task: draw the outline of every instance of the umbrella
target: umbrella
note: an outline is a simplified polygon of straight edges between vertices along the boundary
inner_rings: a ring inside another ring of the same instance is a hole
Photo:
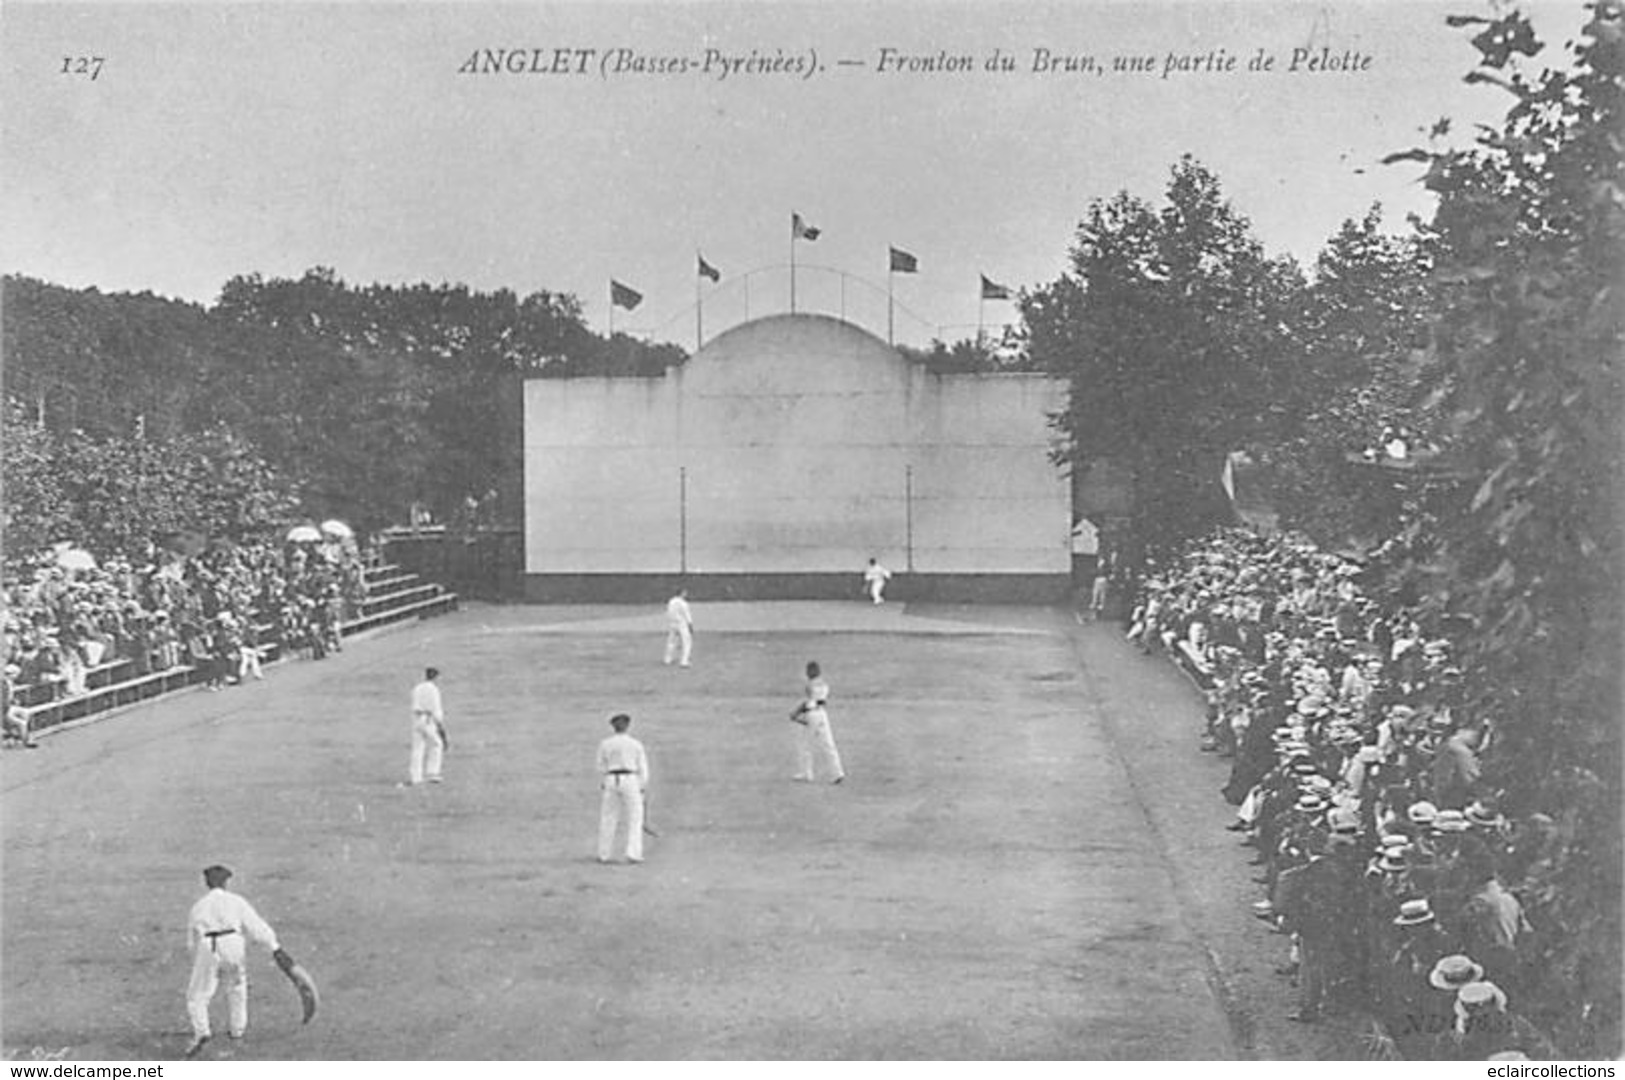
[[[326,536],[337,539],[352,539],[354,535],[352,528],[345,523],[334,518],[321,523],[320,530]]]
[[[64,569],[77,571],[90,570],[96,567],[96,561],[90,553],[81,549],[69,548],[59,552],[56,557],[56,564]]]
[[[289,531],[286,538],[288,542],[293,543],[320,542],[323,538],[321,532],[315,527],[308,525],[299,525]]]

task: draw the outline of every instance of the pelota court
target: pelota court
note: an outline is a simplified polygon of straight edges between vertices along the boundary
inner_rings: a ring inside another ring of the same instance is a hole
[[[177,1058],[187,1041],[185,912],[201,890],[200,867],[218,860],[322,986],[322,1014],[301,1028],[295,996],[260,949],[251,953],[251,1031],[242,1044],[210,1043],[204,1059],[786,1059],[1221,1058],[1243,1053],[1190,892],[1170,862],[1169,830],[1113,736],[1124,710],[1137,711],[1136,737],[1175,744],[1185,769],[1211,765],[1189,751],[1194,704],[1175,674],[1134,654],[1106,627],[1080,627],[1062,610],[827,603],[699,604],[694,668],[662,667],[662,615],[644,608],[483,606],[354,641],[330,660],[280,663],[263,682],[143,705],[4,756],[3,1039],[8,1057],[42,1050],[88,1060]],[[643,866],[599,865],[593,856],[598,801],[592,757],[610,713],[626,710],[652,758],[651,839]],[[808,659],[819,660],[832,686],[830,717],[850,778],[841,786],[792,784],[793,706]],[[405,789],[409,689],[427,663],[440,667],[452,743],[443,786]],[[1171,809],[1213,824],[1223,805],[1208,795]]]

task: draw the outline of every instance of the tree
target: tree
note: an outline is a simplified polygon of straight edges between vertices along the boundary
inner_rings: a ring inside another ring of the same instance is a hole
[[[24,277],[8,276],[0,282],[7,316],[0,327],[7,364],[7,391],[53,432],[82,431],[96,435],[132,434],[138,425],[154,436],[177,434],[182,428],[182,416],[211,369],[219,345],[207,314],[201,307],[151,295],[103,294],[94,289],[73,291]]]
[[[1377,470],[1351,469],[1347,456],[1375,443],[1386,427],[1409,430],[1413,449],[1438,437],[1438,416],[1418,401],[1430,365],[1429,326],[1434,315],[1429,252],[1417,235],[1391,235],[1381,231],[1381,207],[1374,204],[1360,220],[1346,220],[1317,257],[1313,276],[1290,320],[1291,338],[1299,357],[1291,376],[1272,388],[1281,419],[1265,443],[1250,448],[1268,469],[1283,524],[1303,531],[1336,548],[1350,542],[1361,546],[1388,538],[1399,526],[1409,490]]]
[[[1271,390],[1290,361],[1283,323],[1304,283],[1295,264],[1267,260],[1248,223],[1224,198],[1216,176],[1187,155],[1172,169],[1166,204],[1158,209],[1126,192],[1092,204],[1078,228],[1067,275],[1023,298],[1022,308],[1033,365],[1070,377],[1069,405],[1054,421],[1063,438],[1058,457],[1076,473],[1101,458],[1125,464],[1132,477],[1135,505],[1128,547],[1172,544],[1230,516],[1218,479],[1226,453],[1261,437],[1282,422]]]
[[[214,312],[232,325],[288,335],[309,355],[292,355],[286,369],[303,382],[345,380],[347,406],[333,385],[297,413],[322,431],[328,476],[318,476],[312,456],[300,474],[333,505],[347,504],[353,514],[398,518],[409,503],[422,500],[448,519],[467,499],[510,485],[499,506],[519,506],[516,383],[525,376],[656,375],[687,357],[678,346],[646,344],[621,334],[607,340],[587,330],[576,298],[543,291],[522,298],[508,290],[480,294],[461,285],[349,286],[329,268],[315,267],[298,280],[265,280],[253,274],[228,281]]]
[[[1428,239],[1438,251],[1440,389],[1451,447],[1471,476],[1458,502],[1436,501],[1407,526],[1398,578],[1424,597],[1429,610],[1474,626],[1464,646],[1470,681],[1461,707],[1493,718],[1497,733],[1485,770],[1515,810],[1546,813],[1559,823],[1562,844],[1555,871],[1531,899],[1532,918],[1546,930],[1542,981],[1530,998],[1573,1057],[1616,1056],[1620,1050],[1621,735],[1621,511],[1619,467],[1625,317],[1618,290],[1625,277],[1625,6],[1618,0],[1594,2],[1570,69],[1527,74],[1524,66],[1543,47],[1521,14],[1452,18],[1452,25],[1473,27],[1481,65],[1466,78],[1508,91],[1514,101],[1499,128],[1485,128],[1467,150],[1416,149],[1393,156],[1426,164],[1426,183],[1440,198]]]
[[[41,550],[60,540],[70,540],[76,537],[72,507],[62,487],[54,462],[55,439],[28,408],[8,396],[5,402],[3,452],[4,491],[3,532],[7,553],[19,554]]]

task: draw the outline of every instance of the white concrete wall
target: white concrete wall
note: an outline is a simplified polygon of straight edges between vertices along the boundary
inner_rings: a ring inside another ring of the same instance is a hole
[[[933,376],[866,332],[824,316],[769,317],[728,331],[663,379],[532,379],[525,384],[526,573],[675,572],[683,568],[683,495],[686,475],[686,569],[690,572],[857,572],[872,555],[899,571],[911,564],[916,571],[1064,573],[1069,570],[1070,497],[1067,481],[1047,459],[1051,439],[1045,416],[1065,403],[1062,383],[1035,375]]]

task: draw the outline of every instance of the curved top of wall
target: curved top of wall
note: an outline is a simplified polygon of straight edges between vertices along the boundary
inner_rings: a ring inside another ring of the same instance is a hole
[[[782,314],[761,318],[732,328],[706,343],[680,370],[682,379],[692,389],[701,390],[714,381],[735,390],[760,382],[782,389],[893,385],[909,380],[912,365],[902,354],[863,328],[830,316],[815,314]]]
[[[811,313],[785,313],[761,317],[735,326],[707,341],[695,356],[702,356],[715,349],[735,346],[740,341],[768,338],[791,337],[816,340],[843,339],[855,347],[865,347],[900,356],[894,349],[872,333],[855,324],[830,315]]]

